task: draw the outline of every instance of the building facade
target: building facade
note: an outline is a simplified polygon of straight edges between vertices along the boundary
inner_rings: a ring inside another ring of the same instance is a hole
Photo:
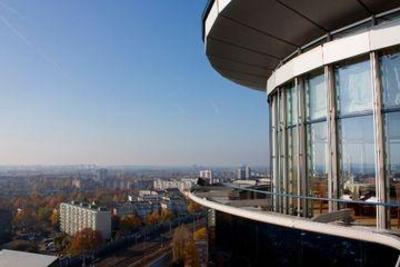
[[[77,204],[73,203],[60,203],[60,230],[70,235],[74,235],[78,232],[86,228],[98,231],[102,234],[103,239],[109,239],[111,236],[111,214],[110,210],[93,206],[86,204],[81,203]]]
[[[208,199],[199,198],[192,194],[192,199],[204,205],[232,215],[233,220],[243,219],[281,227],[282,240],[294,229],[300,230],[296,243],[302,234],[318,233],[322,243],[314,246],[315,254],[327,246],[329,237],[339,237],[351,242],[355,240],[390,247],[391,262],[400,249],[400,241],[395,234],[400,225],[400,78],[400,2],[387,0],[333,1],[326,0],[312,1],[213,0],[209,2],[203,15],[203,36],[206,54],[211,64],[221,75],[238,84],[265,92],[269,110],[271,190],[264,193],[272,199],[271,213],[261,213],[214,203]],[[338,216],[342,211],[349,212],[354,221],[348,229],[329,224],[315,223],[317,219]],[[359,266],[375,266],[376,261],[364,261]],[[282,261],[279,266],[297,266]],[[269,241],[278,240],[280,236],[270,236]],[[354,257],[348,264],[357,263]]]

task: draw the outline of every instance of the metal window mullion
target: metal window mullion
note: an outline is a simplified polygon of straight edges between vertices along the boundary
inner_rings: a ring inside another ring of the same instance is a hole
[[[281,192],[283,191],[287,194],[288,184],[288,141],[287,114],[288,110],[287,103],[287,88],[283,88],[282,93],[282,104],[280,112],[280,116],[282,116],[283,120],[281,120],[282,126],[281,124],[282,134],[282,152],[283,154],[281,158],[282,162],[282,187],[283,185]],[[286,197],[282,197],[282,212],[286,214],[288,213],[288,198]]]
[[[328,115],[328,156],[329,160],[328,171],[328,199],[339,198],[338,189],[338,150],[337,137],[336,102],[335,82],[333,65],[328,65],[324,67],[324,73],[326,82],[327,90],[327,109]],[[338,209],[338,206],[336,202],[329,201],[329,210],[330,212]]]
[[[271,140],[272,156],[273,156],[272,161],[272,190],[274,193],[278,193],[277,186],[278,186],[279,178],[279,160],[278,143],[279,145],[278,136],[278,115],[277,110],[279,98],[279,96],[277,92],[272,98],[271,107],[271,111],[270,116],[272,119],[272,136]],[[275,194],[272,199],[273,203],[274,211],[278,211],[278,202],[277,197]]]
[[[304,79],[298,78],[295,79],[298,95],[298,129],[297,133],[298,141],[298,167],[297,187],[297,195],[307,196],[307,191],[308,185],[306,171],[307,171],[306,164],[307,163],[306,156],[306,125],[305,123],[306,119],[306,115],[305,100],[306,102]],[[308,212],[308,201],[297,199],[297,207],[302,209],[302,216],[307,218]]]
[[[280,173],[280,149],[279,142],[280,144],[279,135],[279,114],[280,98],[280,94],[279,89],[278,89],[273,101],[273,115],[272,115],[274,122],[274,134],[273,139],[274,161],[274,167],[273,165],[274,171],[273,182],[272,184],[274,193],[279,193]],[[273,198],[274,211],[278,212],[279,210],[279,197],[276,195],[274,195]]]
[[[269,167],[270,187],[271,185],[270,190],[272,191],[274,172],[273,168],[274,160],[273,155],[274,157],[273,150],[273,133],[274,135],[273,120],[272,113],[274,96],[272,94],[271,96],[267,96],[268,112],[268,121],[269,129],[268,133],[269,151],[270,149],[269,157],[268,162],[269,160]],[[271,207],[273,207],[273,199],[271,199]]]
[[[371,80],[373,91],[373,104],[374,122],[375,156],[375,166],[376,172],[375,176],[376,190],[376,196],[379,202],[386,202],[389,198],[386,188],[384,145],[384,130],[383,126],[382,103],[382,90],[379,67],[379,58],[377,52],[370,52],[371,72]],[[383,206],[376,206],[376,227],[380,229],[385,229],[390,227],[389,219],[390,217],[390,209]]]

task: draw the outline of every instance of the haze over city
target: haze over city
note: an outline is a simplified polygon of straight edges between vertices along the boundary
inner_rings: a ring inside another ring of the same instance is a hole
[[[204,54],[204,48],[201,39],[201,14],[207,1],[119,1],[118,5],[109,1],[41,1],[40,5],[36,2],[19,0],[11,1],[0,1],[0,77],[1,81],[0,100],[0,165],[53,165],[76,164],[121,165],[190,165],[195,164],[233,166],[248,164],[264,166],[268,164],[268,149],[267,102],[264,93],[246,89],[222,78],[211,67]]]

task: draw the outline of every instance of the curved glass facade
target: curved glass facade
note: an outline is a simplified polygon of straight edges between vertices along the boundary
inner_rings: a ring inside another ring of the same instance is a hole
[[[344,208],[352,208],[356,223],[381,228],[400,227],[400,211],[393,203],[400,203],[400,46],[382,51],[372,52],[362,56],[333,64],[296,78],[287,84],[276,89],[269,97],[271,109],[271,134],[273,191],[277,195],[274,199],[276,211],[288,214],[309,217],[317,216],[322,213]],[[297,196],[313,197],[303,201]]]

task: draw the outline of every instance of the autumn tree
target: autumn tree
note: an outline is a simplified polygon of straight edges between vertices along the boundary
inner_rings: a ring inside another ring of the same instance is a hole
[[[53,209],[51,214],[49,218],[50,222],[50,223],[53,227],[57,226],[59,218],[58,211],[57,209]]]
[[[194,240],[190,238],[190,239],[186,241],[184,252],[184,262],[185,266],[196,267],[200,267],[199,258],[199,257],[195,244]]]
[[[199,265],[199,259],[194,240],[192,235],[186,226],[181,226],[175,229],[172,241],[172,245],[173,261],[175,263],[183,262],[185,266],[198,267]]]
[[[145,221],[146,224],[156,224],[158,223],[160,219],[160,215],[159,215],[158,211],[154,211],[150,213],[146,216]]]
[[[48,207],[40,207],[38,210],[37,214],[38,216],[38,220],[41,222],[49,222],[49,219],[52,213],[52,209]]]
[[[184,259],[185,248],[186,242],[190,239],[191,235],[188,229],[184,226],[181,226],[176,228],[173,235],[172,244],[173,262],[183,261]]]
[[[207,229],[204,227],[201,228],[197,230],[193,233],[193,238],[195,241],[202,240],[206,240],[207,238]]]
[[[131,231],[136,229],[141,226],[142,223],[140,218],[138,216],[134,215],[128,215],[120,220],[120,226],[121,230],[126,231]]]
[[[189,213],[195,213],[201,210],[201,206],[198,204],[192,201],[190,201],[188,205],[187,209]]]
[[[100,232],[96,230],[92,230],[91,228],[86,228],[76,233],[73,238],[68,249],[69,253],[76,255],[77,254],[95,249],[97,247],[102,244],[102,236]]]
[[[169,209],[164,209],[161,211],[160,220],[160,221],[165,222],[171,220],[174,216],[171,210]]]

